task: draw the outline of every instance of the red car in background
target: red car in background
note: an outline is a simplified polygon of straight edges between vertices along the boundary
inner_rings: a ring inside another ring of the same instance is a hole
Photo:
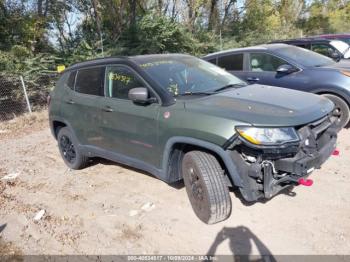
[[[325,34],[321,35],[313,36],[313,38],[315,37],[319,38],[330,39],[334,39],[343,41],[349,44],[350,46],[350,34]]]

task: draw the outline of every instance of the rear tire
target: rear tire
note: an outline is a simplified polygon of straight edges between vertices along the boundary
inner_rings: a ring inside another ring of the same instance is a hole
[[[87,166],[89,158],[82,154],[82,153],[79,149],[78,144],[69,128],[65,127],[63,127],[58,130],[57,140],[60,153],[65,163],[69,168],[74,169],[81,169]]]
[[[232,206],[228,188],[225,178],[224,172],[216,158],[212,155],[201,151],[191,151],[184,155],[182,163],[182,173],[188,196],[193,209],[198,218],[204,222],[204,223],[211,224],[217,223],[226,219],[230,216]]]
[[[324,94],[323,96],[329,99],[335,104],[335,108],[333,112],[333,115],[337,117],[337,120],[336,125],[339,130],[346,126],[349,122],[350,118],[350,110],[348,105],[346,101],[338,96],[330,94]]]

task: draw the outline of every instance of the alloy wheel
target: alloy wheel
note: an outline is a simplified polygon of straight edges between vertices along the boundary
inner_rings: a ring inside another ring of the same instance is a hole
[[[70,163],[74,163],[74,162],[76,158],[76,152],[74,146],[70,138],[64,135],[60,138],[60,147],[63,155],[66,160]]]

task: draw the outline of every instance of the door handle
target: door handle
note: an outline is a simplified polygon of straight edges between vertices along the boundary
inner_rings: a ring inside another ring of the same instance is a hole
[[[248,77],[247,80],[248,81],[256,82],[260,80],[259,78],[255,77]]]
[[[102,110],[105,112],[113,112],[114,110],[110,107],[106,107]]]
[[[67,100],[66,103],[69,104],[75,104],[75,102],[71,99],[69,100]]]

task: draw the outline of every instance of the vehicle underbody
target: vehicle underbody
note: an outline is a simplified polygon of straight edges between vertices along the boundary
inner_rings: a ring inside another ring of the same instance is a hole
[[[267,199],[272,197],[284,189],[291,186],[300,184],[308,186],[312,185],[312,180],[307,179],[314,169],[319,169],[324,162],[331,156],[334,151],[336,146],[337,132],[334,126],[335,120],[328,116],[315,122],[296,128],[300,138],[300,142],[287,144],[282,145],[278,147],[258,147],[250,144],[238,138],[234,142],[228,149],[231,150],[231,157],[236,166],[243,183],[243,187],[239,187],[245,201],[255,201],[261,199]]]

